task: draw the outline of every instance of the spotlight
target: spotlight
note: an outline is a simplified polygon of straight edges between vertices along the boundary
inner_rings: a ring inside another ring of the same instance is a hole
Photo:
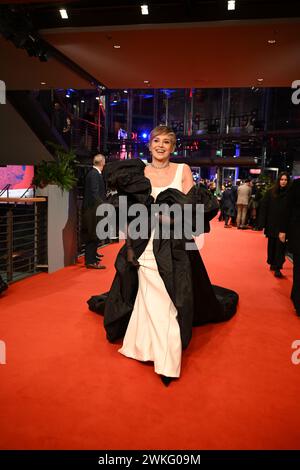
[[[229,0],[227,3],[227,9],[230,10],[235,10],[235,0]]]
[[[145,5],[141,5],[141,14],[144,15],[148,15],[149,13],[148,9],[148,5],[144,4]]]
[[[66,9],[60,9],[59,11],[62,19],[68,19],[68,14]]]

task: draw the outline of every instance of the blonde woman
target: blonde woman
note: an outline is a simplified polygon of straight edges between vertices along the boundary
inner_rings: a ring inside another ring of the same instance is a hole
[[[150,230],[147,239],[132,240],[128,237],[126,245],[121,248],[115,264],[117,272],[105,303],[104,314],[104,325],[110,342],[124,338],[119,352],[129,358],[144,362],[153,361],[155,371],[167,387],[173,379],[180,377],[182,351],[188,346],[192,333],[192,326],[227,320],[235,313],[238,296],[234,292],[220,288],[217,295],[209,280],[198,250],[186,251],[186,238],[177,239],[172,231],[168,240],[154,237],[154,230]],[[127,194],[129,203],[141,202],[150,210],[152,203],[171,205],[178,204],[183,208],[185,204],[200,201],[202,188],[195,188],[189,165],[170,162],[170,157],[175,147],[176,137],[172,129],[165,126],[158,126],[151,132],[149,146],[152,157],[151,163],[146,167],[141,160],[131,160],[124,162],[112,162],[105,166],[106,185],[116,188],[120,194]],[[91,310],[102,313],[104,295],[92,297],[88,302]],[[226,297],[225,302],[220,301],[221,297]]]

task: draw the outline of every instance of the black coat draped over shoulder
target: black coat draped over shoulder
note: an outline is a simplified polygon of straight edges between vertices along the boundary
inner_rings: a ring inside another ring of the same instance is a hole
[[[171,228],[171,235],[169,239],[158,238],[153,240],[153,250],[159,272],[168,293],[178,312],[178,321],[180,328],[182,347],[186,349],[191,338],[193,325],[200,325],[210,322],[220,322],[230,319],[236,311],[238,296],[235,292],[211,285],[209,278],[199,252],[195,245],[195,250],[186,250],[186,242],[193,243],[192,235],[187,238],[175,239]],[[124,244],[120,251],[115,262],[116,273],[109,293],[101,296],[93,296],[88,302],[90,309],[99,313],[104,313],[104,324],[109,342],[124,337],[134,305],[138,289],[138,270],[127,258],[128,245]],[[139,160],[129,160],[120,162],[111,162],[105,166],[105,178],[108,186],[118,190],[119,195],[126,195],[128,199],[128,206],[136,201],[145,205],[149,211],[149,218],[151,206],[154,202],[151,196],[151,185],[149,179],[144,176],[144,163]],[[169,206],[175,203],[182,205],[189,204],[204,203],[205,222],[204,226],[205,232],[209,231],[209,220],[216,215],[217,210],[204,190],[195,186],[187,195],[176,189],[169,188],[161,192],[156,199],[155,204],[165,204]],[[141,256],[147,245],[150,235],[150,229],[147,239],[130,240],[137,259]]]

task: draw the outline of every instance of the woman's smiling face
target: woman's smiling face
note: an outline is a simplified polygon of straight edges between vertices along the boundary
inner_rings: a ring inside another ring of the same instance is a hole
[[[155,136],[150,143],[149,147],[153,157],[157,160],[162,161],[167,159],[170,155],[173,150],[173,144],[172,140],[168,134],[161,134],[156,136]]]

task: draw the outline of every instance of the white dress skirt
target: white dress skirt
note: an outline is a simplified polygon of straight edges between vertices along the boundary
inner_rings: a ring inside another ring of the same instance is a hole
[[[160,276],[153,251],[153,231],[145,250],[138,260],[140,264],[138,272],[139,287],[131,317],[124,338],[122,348],[118,351],[127,357],[142,361],[153,361],[155,373],[170,377],[179,377],[180,375],[182,348],[179,325],[177,319],[177,311],[170,297]],[[169,188],[174,188],[182,191],[182,182],[183,164],[179,164],[177,168],[175,176],[171,184],[166,187],[152,187],[152,195],[155,200],[159,193]]]

